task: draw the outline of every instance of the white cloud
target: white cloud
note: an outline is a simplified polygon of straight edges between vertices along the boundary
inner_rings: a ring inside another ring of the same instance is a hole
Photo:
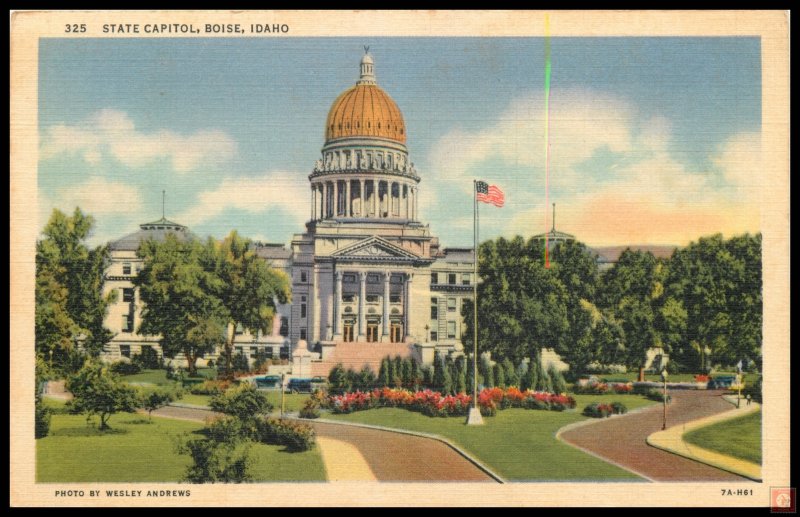
[[[758,134],[746,133],[735,135],[717,149],[709,149],[710,161],[718,171],[693,171],[669,153],[672,134],[672,122],[662,116],[639,122],[636,112],[622,100],[585,91],[561,91],[551,104],[551,166],[550,189],[559,191],[558,206],[557,227],[592,245],[648,243],[685,244],[702,235],[720,232],[730,234],[759,230],[760,138]],[[438,141],[430,151],[431,181],[422,192],[424,203],[429,206],[447,202],[441,194],[457,188],[469,195],[476,169],[483,179],[501,186],[506,192],[506,207],[492,216],[503,221],[501,232],[506,236],[520,234],[528,236],[545,231],[545,212],[550,225],[550,207],[544,207],[544,114],[542,99],[528,97],[512,102],[494,125],[479,131],[453,130]],[[622,156],[620,163],[591,166],[591,157],[604,148]]]
[[[274,171],[256,177],[236,178],[225,178],[219,186],[214,189],[201,192],[195,205],[176,218],[189,226],[197,225],[217,217],[227,209],[238,209],[253,214],[263,213],[271,209],[278,208],[294,220],[298,227],[310,216],[310,191],[304,172],[294,172]]]
[[[177,173],[185,173],[195,170],[203,165],[220,163],[231,159],[236,153],[237,146],[233,139],[223,132],[216,130],[201,130],[189,135],[183,135],[166,130],[147,133],[137,130],[134,123],[125,112],[107,109],[96,112],[84,122],[77,125],[57,125],[49,127],[44,131],[41,148],[41,159],[48,159],[63,153],[80,155],[86,162],[95,165],[100,162],[102,156],[107,155],[132,168],[143,167],[159,159],[168,159]]]

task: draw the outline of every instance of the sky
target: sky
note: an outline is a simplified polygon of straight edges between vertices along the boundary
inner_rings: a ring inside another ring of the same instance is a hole
[[[480,239],[540,234],[552,227],[552,207],[545,204],[544,38],[359,38],[111,39],[41,39],[39,50],[39,136],[38,197],[40,229],[54,208],[71,211],[77,206],[97,219],[90,243],[98,244],[127,235],[162,216],[162,190],[166,191],[166,218],[188,226],[196,235],[222,237],[234,229],[255,240],[288,244],[310,217],[309,175],[324,143],[324,123],[331,105],[340,93],[356,83],[363,46],[369,44],[379,85],[395,100],[405,117],[410,157],[421,177],[419,215],[444,246],[472,246],[472,179],[483,179],[506,192],[505,207],[480,206]],[[759,231],[759,182],[761,138],[761,43],[758,37],[673,38],[625,38],[551,38],[551,62],[549,203],[556,203],[556,227],[592,246],[639,244],[683,245],[709,234],[733,235]]]

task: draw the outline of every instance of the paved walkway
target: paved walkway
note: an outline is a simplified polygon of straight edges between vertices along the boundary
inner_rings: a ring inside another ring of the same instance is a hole
[[[627,469],[653,481],[747,481],[744,477],[649,446],[646,441],[648,436],[661,430],[663,422],[663,406],[656,405],[625,416],[593,421],[589,424],[576,426],[559,433],[560,439],[589,453]],[[668,427],[682,427],[686,423],[730,410],[733,406],[721,397],[721,390],[675,390],[671,392],[673,402],[668,406],[667,417]]]
[[[475,481],[496,482],[490,476],[444,443],[427,438],[353,426],[307,421],[315,428],[329,480],[428,481]],[[202,422],[216,414],[212,411],[194,408],[167,406],[152,412],[158,416]]]
[[[760,410],[760,405],[756,403],[748,405],[742,400],[740,407],[687,423],[683,425],[675,426],[663,431],[659,431],[649,436],[647,442],[652,446],[725,470],[744,476],[757,481],[761,481],[761,465],[703,448],[685,441],[682,436],[693,430],[727,420],[741,417]]]

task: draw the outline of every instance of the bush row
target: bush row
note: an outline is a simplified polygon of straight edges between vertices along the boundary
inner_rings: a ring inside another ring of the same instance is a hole
[[[289,451],[298,452],[309,450],[315,445],[315,431],[313,427],[307,424],[284,419],[272,418],[258,419],[258,438],[262,443],[285,446]]]

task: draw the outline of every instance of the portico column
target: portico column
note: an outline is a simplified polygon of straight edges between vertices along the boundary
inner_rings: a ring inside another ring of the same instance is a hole
[[[389,314],[390,292],[390,273],[385,271],[384,276],[383,308],[382,325],[382,336],[381,341],[385,342],[389,341]]]
[[[372,180],[373,184],[373,198],[372,202],[373,208],[373,215],[378,218],[378,205],[379,207],[378,200],[378,184],[377,180]]]
[[[323,218],[328,218],[330,214],[330,190],[331,190],[329,182],[325,182],[323,185]]]
[[[406,273],[404,300],[404,330],[403,342],[410,334],[410,315],[412,304],[411,295],[412,289],[413,273]]]
[[[351,180],[347,179],[345,183],[345,217],[352,217],[351,206],[351,197],[350,193],[351,187]]]
[[[339,213],[338,212],[338,180],[333,181],[333,217],[338,217]]]
[[[365,211],[366,207],[365,202],[365,184],[364,180],[359,180],[360,187],[360,191],[359,197],[360,195],[359,212],[359,217],[365,217]]]
[[[367,273],[362,271],[363,272],[359,272],[360,282],[359,300],[358,319],[358,334],[359,336],[358,341],[365,341],[365,307],[366,285]]]
[[[418,201],[417,188],[415,188],[414,191],[414,217],[416,221],[419,216],[418,215]]]
[[[335,276],[335,297],[334,295],[333,325],[334,339],[341,339],[341,320],[342,292],[342,271],[336,271]]]
[[[315,203],[316,199],[315,187],[312,183],[311,186],[311,220],[313,221],[315,218],[315,211],[316,207]]]

